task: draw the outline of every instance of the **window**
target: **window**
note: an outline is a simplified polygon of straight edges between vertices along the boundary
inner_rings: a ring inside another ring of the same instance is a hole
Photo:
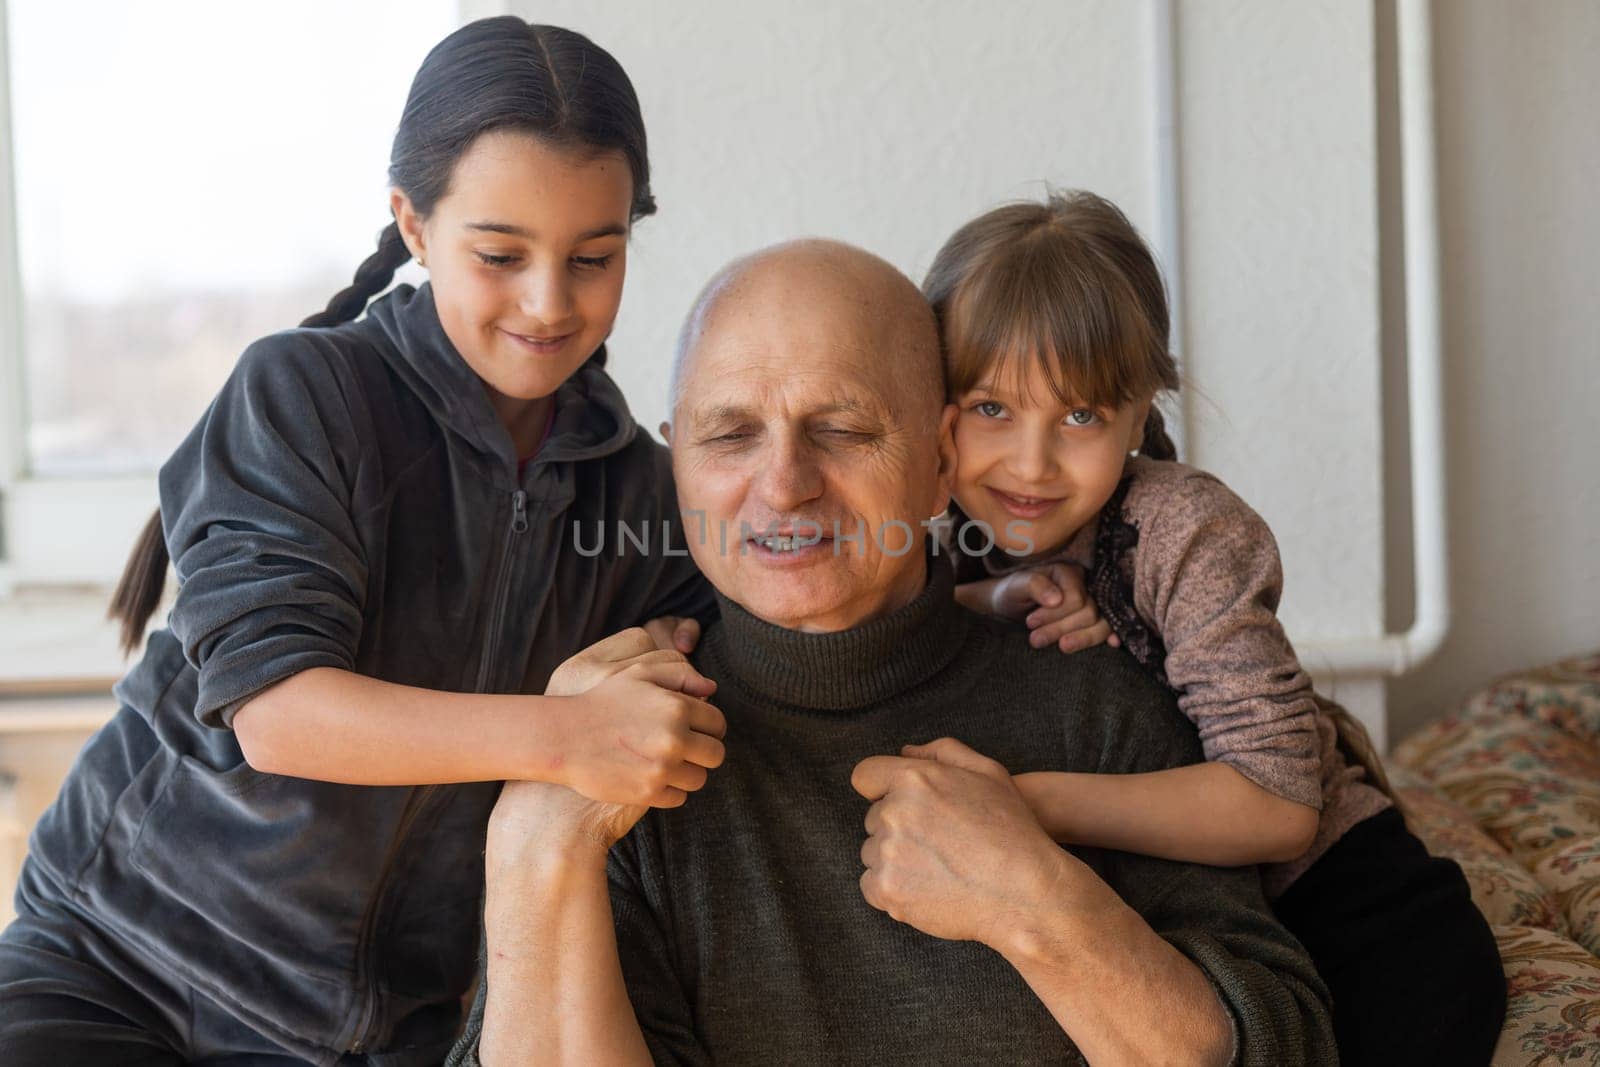
[[[138,528],[155,505],[154,471],[199,417],[245,345],[259,336],[294,325],[345,286],[388,220],[386,169],[389,144],[412,78],[426,51],[458,23],[455,0],[288,0],[251,4],[197,0],[3,0],[5,42],[0,100],[0,144],[9,129],[8,171],[0,176],[0,444],[4,560],[10,584],[101,583],[114,578]]]

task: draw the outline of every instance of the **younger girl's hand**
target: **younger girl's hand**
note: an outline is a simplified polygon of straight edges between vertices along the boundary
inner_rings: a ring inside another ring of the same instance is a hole
[[[1062,653],[1075,652],[1104,642],[1116,648],[1120,642],[1100,615],[1094,601],[1087,595],[1083,569],[1073,564],[1054,563],[1035,571],[1022,573],[1044,574],[1059,596],[1054,604],[1043,603],[1027,613],[1024,620],[1030,629],[1029,641],[1033,648],[1045,648],[1056,645]]]
[[[722,764],[725,718],[705,700],[715,691],[715,683],[696,672],[681,653],[657,649],[648,632],[636,627],[605,639],[567,660],[552,675],[545,694],[569,698],[570,712],[557,723],[551,779],[592,800],[615,805],[677,807],[706,783],[708,771]]]
[[[657,649],[677,652],[687,655],[693,652],[701,635],[700,623],[691,617],[662,616],[644,623],[643,627],[653,640]]]
[[[1047,567],[1019,571],[1000,577],[959,584],[954,591],[958,603],[970,610],[1016,621],[1022,621],[1034,607],[1058,605],[1061,601],[1061,592],[1051,578]]]

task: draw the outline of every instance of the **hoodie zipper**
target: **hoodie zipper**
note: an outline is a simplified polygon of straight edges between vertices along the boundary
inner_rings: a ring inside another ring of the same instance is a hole
[[[527,493],[519,488],[512,495],[513,514],[511,523],[506,533],[496,592],[492,602],[490,619],[489,636],[475,691],[481,693],[486,691],[491,678],[499,643],[498,639],[509,590],[511,571],[511,559],[515,541],[519,535],[527,531],[529,525],[526,511]]]
[[[376,961],[376,942],[372,933],[398,851],[417,816],[438,787],[430,785],[412,788],[383,862],[375,889],[369,898],[358,939],[357,956],[363,971],[358,977],[358,986],[364,989],[365,1001],[361,1018],[356,1030],[357,1038],[347,1051],[353,1054],[364,1054],[378,1004],[376,985],[373,977]],[[488,639],[474,692],[486,693],[498,649],[500,632],[509,591],[513,552],[517,538],[528,530],[527,493],[520,488],[512,494],[513,516],[505,536],[503,550],[499,563],[495,593],[492,600]]]

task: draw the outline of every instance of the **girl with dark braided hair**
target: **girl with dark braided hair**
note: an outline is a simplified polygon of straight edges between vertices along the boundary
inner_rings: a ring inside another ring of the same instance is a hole
[[[350,285],[302,325],[252,344],[204,416],[160,472],[160,507],[130,562],[112,609],[131,648],[160,600],[169,555],[179,582],[171,613],[116,689],[121,709],[88,743],[34,834],[17,893],[17,920],[0,935],[0,1061],[9,1065],[216,1062],[439,1063],[451,1045],[476,962],[486,822],[502,779],[555,781],[600,801],[676,806],[721,759],[722,716],[705,700],[713,688],[669,645],[686,645],[715,602],[683,548],[667,452],[638,430],[604,365],[633,222],[654,211],[641,112],[629,79],[611,56],[577,33],[506,17],[473,22],[444,39],[421,64],[394,139],[390,170],[392,221]],[[646,550],[579,551],[616,523],[646,535]],[[378,295],[413,255],[429,270],[429,283]],[[559,667],[575,653],[612,634],[603,669]]]

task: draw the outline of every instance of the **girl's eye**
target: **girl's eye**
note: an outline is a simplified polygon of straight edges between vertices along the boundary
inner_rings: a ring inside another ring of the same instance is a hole
[[[498,255],[476,251],[474,253],[481,262],[490,267],[505,267],[515,262],[517,257],[513,255]]]
[[[1091,426],[1101,421],[1099,415],[1091,409],[1080,408],[1072,410],[1065,418],[1068,425],[1079,427]]]
[[[576,256],[571,259],[573,263],[579,270],[604,270],[609,264],[613,256],[608,254],[602,256],[590,257]]]
[[[998,402],[990,400],[978,402],[972,409],[985,418],[997,418],[1004,414],[1004,407]]]

